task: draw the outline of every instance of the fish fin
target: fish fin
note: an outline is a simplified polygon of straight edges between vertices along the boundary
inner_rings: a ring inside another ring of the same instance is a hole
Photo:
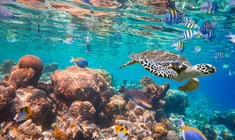
[[[74,58],[75,57],[71,56],[70,62],[74,62]]]

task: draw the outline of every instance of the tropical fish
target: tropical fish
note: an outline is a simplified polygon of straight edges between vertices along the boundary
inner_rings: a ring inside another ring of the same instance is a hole
[[[91,0],[82,0],[83,3],[90,5],[91,5],[93,4],[89,1]]]
[[[191,39],[198,34],[198,32],[190,29],[191,30],[187,30],[183,32],[181,36],[178,37],[180,38],[187,39]]]
[[[225,57],[225,53],[222,51],[218,51],[214,54],[214,58],[217,59],[224,59]]]
[[[216,35],[215,34],[213,30],[209,30],[207,34],[203,35],[200,36],[204,37],[209,40],[212,41],[212,39],[214,39]]]
[[[230,69],[228,73],[229,76],[234,76],[235,74],[235,70],[234,69]]]
[[[72,38],[68,38],[64,40],[63,39],[63,43],[69,44],[73,44],[74,43],[74,39]]]
[[[235,43],[235,35],[230,32],[229,33],[229,34],[224,37],[228,37],[232,39],[229,40],[233,43]]]
[[[199,28],[199,27],[195,22],[195,21],[188,17],[185,17],[184,20],[184,26],[188,27],[186,28],[192,28],[190,29],[195,28]]]
[[[32,113],[32,111],[29,106],[24,106],[26,107],[22,107],[20,110],[20,112],[18,112],[18,113],[14,118],[15,121],[18,122],[23,121],[28,119]]]
[[[116,136],[117,134],[118,136],[121,140],[127,140],[129,135],[127,132],[127,131],[124,127],[120,125],[116,125],[114,128]]]
[[[152,104],[150,100],[146,94],[138,90],[134,89],[127,89],[123,86],[121,86],[119,90],[119,92],[123,93],[130,99],[131,99],[137,104],[147,109],[151,109],[152,108]]]
[[[75,58],[75,60],[72,56],[70,62],[74,62],[75,65],[79,67],[84,68],[88,66],[88,64],[87,60],[86,60],[83,58]]]
[[[7,10],[9,9],[4,6],[0,5],[0,19],[4,19],[13,18],[14,16],[14,14],[9,10]]]
[[[177,10],[169,10],[165,15],[163,19],[164,22],[171,25],[172,24],[177,24],[181,22],[182,18],[182,17],[186,15],[186,13],[181,13]]]
[[[205,21],[204,21],[200,27],[200,33],[203,35],[209,34],[207,33],[211,30],[214,30],[216,23],[217,22]]]
[[[176,50],[183,52],[184,50],[184,43],[181,41],[178,42],[173,44],[172,47],[175,47],[175,51]]]
[[[13,42],[17,41],[15,38],[15,33],[10,30],[8,30],[7,33],[6,38],[7,42]]]
[[[89,53],[90,51],[90,46],[88,42],[86,45],[86,52]]]
[[[180,121],[180,125],[182,129],[183,140],[207,140],[207,139],[203,134],[201,131],[196,128],[188,126],[185,126],[185,125],[182,119]]]
[[[208,2],[204,2],[201,6],[201,11],[206,13],[210,13],[208,14],[216,12],[218,9],[217,4],[216,3],[211,1],[206,1]]]
[[[196,46],[194,49],[194,52],[197,53],[198,53],[202,50],[200,46]]]

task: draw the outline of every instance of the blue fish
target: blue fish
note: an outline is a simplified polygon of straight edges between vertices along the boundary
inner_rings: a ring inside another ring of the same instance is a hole
[[[211,41],[213,40],[211,39],[214,39],[216,35],[215,34],[213,30],[209,30],[207,34],[203,36],[205,37],[205,38]]]
[[[172,24],[177,24],[181,22],[182,21],[182,17],[186,15],[186,13],[181,13],[177,10],[169,10],[165,15],[163,19],[164,22],[171,25]]]
[[[92,5],[92,3],[88,0],[82,0],[82,2],[86,3],[84,4]]]
[[[208,14],[216,12],[218,9],[217,4],[216,3],[211,1],[206,1],[208,2],[204,2],[201,6],[201,11],[206,13],[210,13]]]
[[[14,16],[14,14],[9,10],[7,10],[9,9],[4,6],[0,5],[0,19],[4,19],[13,18]]]
[[[207,140],[207,139],[203,134],[201,131],[196,128],[188,126],[185,126],[185,125],[182,119],[180,121],[180,125],[182,129],[183,140]]]
[[[200,27],[200,33],[203,35],[209,34],[207,33],[211,30],[214,30],[215,28],[216,22],[206,21],[204,21]]]
[[[214,58],[217,59],[224,59],[225,57],[225,53],[222,51],[218,51],[214,54]]]
[[[150,100],[146,94],[138,90],[134,89],[127,89],[123,86],[121,86],[119,90],[119,92],[123,93],[130,99],[131,99],[137,104],[145,108],[146,109],[152,109],[152,104]]]
[[[70,62],[74,62],[75,65],[82,68],[88,67],[88,63],[87,60],[86,60],[83,58],[75,58],[75,60],[72,56]]]

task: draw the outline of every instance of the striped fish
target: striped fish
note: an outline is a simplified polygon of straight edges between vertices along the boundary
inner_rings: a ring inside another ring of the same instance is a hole
[[[178,42],[173,44],[172,47],[175,47],[175,51],[176,50],[183,52],[184,50],[184,43],[181,41]]]
[[[206,1],[208,2],[204,2],[201,6],[201,11],[206,13],[210,13],[208,14],[216,12],[218,9],[217,4],[211,1]]]
[[[181,22],[182,21],[182,17],[185,16],[186,13],[181,13],[177,10],[169,10],[165,15],[163,19],[164,22],[171,25],[172,24],[177,24]]]
[[[184,39],[191,39],[195,36],[198,35],[198,32],[195,31],[190,29],[191,30],[187,30],[183,32],[181,36],[177,37],[179,38]]]
[[[200,27],[196,24],[195,24],[194,20],[190,19],[192,18],[186,17],[184,19],[184,26],[188,27],[186,28],[192,28],[190,29],[194,28],[198,28]]]
[[[217,22],[205,21],[204,21],[200,27],[200,33],[203,35],[208,34],[210,30],[214,30],[216,23]]]

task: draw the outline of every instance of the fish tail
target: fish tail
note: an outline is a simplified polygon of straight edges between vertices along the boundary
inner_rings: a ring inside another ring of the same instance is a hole
[[[74,58],[75,57],[71,56],[70,62],[74,62]]]
[[[136,60],[132,60],[128,62],[119,67],[119,69],[120,69],[127,66],[135,63],[139,61]]]

